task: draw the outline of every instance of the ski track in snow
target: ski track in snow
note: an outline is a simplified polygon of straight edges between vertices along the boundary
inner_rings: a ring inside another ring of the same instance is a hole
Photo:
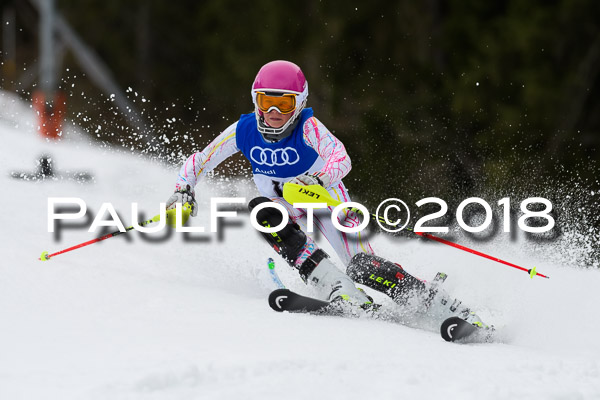
[[[500,341],[492,344],[448,344],[437,333],[377,320],[283,314],[270,311],[266,298],[272,287],[266,270],[266,257],[274,257],[284,284],[301,293],[312,293],[250,227],[245,213],[240,227],[226,227],[223,242],[208,234],[192,234],[203,241],[189,244],[178,234],[161,243],[147,243],[135,231],[41,262],[36,259],[44,249],[50,253],[96,237],[85,230],[65,230],[59,243],[47,229],[48,197],[82,197],[95,214],[103,202],[112,202],[128,227],[131,221],[131,202],[153,215],[172,192],[177,170],[108,148],[94,147],[73,130],[61,143],[47,143],[34,132],[32,112],[4,93],[0,112],[2,205],[2,257],[0,273],[0,399],[296,399],[319,398],[367,399],[596,399],[600,398],[600,344],[597,339],[600,272],[539,261],[525,246],[501,240],[467,245],[523,266],[534,266],[552,279],[529,279],[524,273],[436,243],[378,236],[372,240],[378,254],[400,263],[415,276],[431,279],[440,270],[450,274],[444,288],[499,328]],[[33,170],[41,153],[52,153],[56,170],[89,171],[95,176],[95,184],[79,184],[71,181],[25,182],[9,178],[12,170]],[[202,182],[197,189],[202,213],[191,223],[209,229],[209,197],[232,194],[231,189]],[[252,198],[253,188],[243,185],[234,195]],[[561,250],[549,245],[543,251],[554,252]],[[383,297],[375,293],[376,299],[390,305]]]

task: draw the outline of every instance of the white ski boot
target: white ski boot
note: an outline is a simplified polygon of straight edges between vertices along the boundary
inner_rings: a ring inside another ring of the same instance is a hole
[[[489,327],[482,322],[478,315],[471,311],[468,307],[464,306],[460,300],[453,298],[443,289],[439,286],[446,280],[447,274],[439,272],[429,286],[429,292],[428,297],[425,302],[426,306],[425,312],[430,316],[434,318],[442,321],[454,316],[458,317],[473,325],[481,327]]]
[[[322,299],[330,301],[346,301],[353,305],[364,306],[368,306],[372,304],[372,298],[366,295],[363,290],[356,288],[355,284],[348,276],[335,266],[329,258],[323,258],[308,277],[307,281],[315,285],[321,295]]]

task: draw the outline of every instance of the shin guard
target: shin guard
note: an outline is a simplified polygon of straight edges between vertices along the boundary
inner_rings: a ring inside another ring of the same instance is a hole
[[[398,265],[377,256],[364,253],[357,253],[351,260],[347,268],[347,275],[355,282],[369,287],[373,289],[384,293],[389,296],[396,302],[400,304],[404,304],[408,298],[425,293],[426,288],[425,283],[409,274]]]
[[[279,254],[293,267],[296,260],[307,241],[306,235],[296,223],[289,221],[287,225],[277,232],[269,233],[260,232],[261,234],[269,244]],[[259,211],[256,216],[258,224],[267,228],[279,225],[282,221],[283,217],[280,211],[272,207],[266,207]],[[250,211],[260,204],[267,202],[274,203],[266,197],[258,197],[251,200],[248,207]]]

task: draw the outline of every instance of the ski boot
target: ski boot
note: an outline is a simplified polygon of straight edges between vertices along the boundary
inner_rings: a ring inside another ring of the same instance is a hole
[[[307,278],[307,283],[313,284],[326,300],[339,303],[343,302],[363,308],[368,308],[373,304],[372,299],[361,289],[357,288],[351,279],[334,265],[332,261],[328,258],[323,258]]]
[[[487,327],[476,314],[466,307],[457,299],[453,299],[440,287],[447,277],[446,273],[438,273],[432,282],[425,282],[413,276],[404,270],[400,265],[374,255],[363,253],[359,253],[352,258],[347,270],[348,275],[356,282],[386,294],[398,304],[409,310],[414,310],[416,314],[425,314],[435,320],[440,322],[454,316],[458,317],[477,327]]]
[[[429,292],[425,304],[425,308],[424,312],[429,316],[437,320],[444,321],[452,317],[457,317],[476,327],[493,330],[493,326],[489,326],[483,323],[479,316],[469,308],[463,305],[461,301],[455,298],[454,299],[444,290],[439,286],[444,282],[447,277],[446,273],[438,272],[436,276],[429,285]]]

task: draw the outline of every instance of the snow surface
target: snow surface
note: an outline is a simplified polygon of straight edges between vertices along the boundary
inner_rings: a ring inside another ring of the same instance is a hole
[[[372,241],[379,254],[400,263],[411,273],[429,280],[439,270],[449,273],[446,289],[476,309],[483,320],[499,327],[500,342],[489,344],[453,344],[442,341],[439,333],[366,318],[353,319],[273,313],[265,300],[272,286],[266,273],[266,257],[274,256],[283,282],[294,291],[310,293],[297,276],[270,249],[248,223],[246,214],[240,214],[238,226],[225,227],[222,242],[211,233],[190,235],[198,241],[186,242],[180,233],[161,243],[148,243],[136,231],[55,257],[46,263],[37,260],[43,250],[54,252],[97,236],[84,229],[64,231],[58,243],[47,229],[48,197],[81,197],[95,214],[104,202],[112,202],[128,227],[132,201],[153,216],[172,191],[177,171],[134,155],[90,144],[86,137],[69,128],[65,139],[58,143],[44,141],[35,133],[33,112],[10,94],[0,94],[0,182],[2,189],[2,259],[0,269],[0,399],[345,399],[600,399],[600,342],[597,338],[600,271],[540,261],[539,255],[562,250],[550,244],[536,253],[501,236],[492,242],[467,244],[520,265],[534,266],[552,279],[530,279],[522,272],[437,243],[377,236]],[[40,154],[51,153],[57,170],[92,172],[96,182],[83,185],[70,180],[27,182],[11,179],[11,170],[33,170]],[[254,196],[252,186],[215,181],[199,184],[201,214],[192,225],[209,227],[208,199],[212,196]],[[376,294],[376,299],[391,307],[390,302]]]

